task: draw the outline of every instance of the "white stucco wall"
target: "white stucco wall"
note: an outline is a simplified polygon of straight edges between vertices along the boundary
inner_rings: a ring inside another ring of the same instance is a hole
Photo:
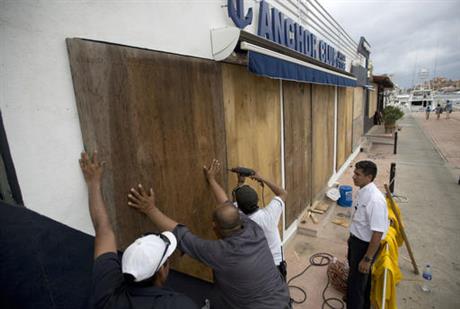
[[[83,146],[65,42],[66,38],[79,37],[212,59],[210,35],[210,29],[235,25],[227,15],[226,0],[160,0],[128,1],[124,0],[100,1],[66,1],[48,0],[12,1],[0,0],[0,105],[11,152],[25,204],[28,208],[92,235],[93,231],[88,211],[86,190],[77,161]],[[245,1],[246,7],[254,7],[254,22],[248,29],[254,32],[258,16],[258,0]],[[281,9],[285,2],[280,1],[267,1]],[[288,0],[287,4],[291,5],[298,0]],[[339,34],[330,33],[331,38]]]
[[[48,1],[2,1],[0,5],[0,59],[1,63],[0,86],[0,105],[11,152],[25,204],[29,208],[63,223],[88,233],[93,233],[87,206],[86,190],[77,160],[83,147],[65,41],[69,37],[80,37],[203,57],[211,58],[209,29],[233,24],[226,16],[226,8],[221,7],[222,1]]]

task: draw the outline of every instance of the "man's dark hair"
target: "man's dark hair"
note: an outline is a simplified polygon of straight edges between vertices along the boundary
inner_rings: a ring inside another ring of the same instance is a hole
[[[377,174],[377,167],[375,163],[371,161],[365,160],[361,161],[360,161],[355,164],[355,168],[361,170],[365,176],[372,175],[372,180],[373,182]]]
[[[213,219],[223,237],[229,236],[241,228],[241,221],[239,212],[237,208],[229,201],[227,201],[216,208],[213,213]]]
[[[132,286],[143,287],[153,286],[154,284],[154,277],[158,274],[156,273],[148,278],[138,282],[135,281],[135,277],[133,275],[124,273],[123,275],[124,277],[125,283]]]
[[[257,193],[254,189],[247,185],[242,185],[244,186],[237,187],[234,191],[234,193],[235,199],[238,205],[238,208],[244,213],[248,215],[253,213],[254,212],[258,209],[258,197]]]

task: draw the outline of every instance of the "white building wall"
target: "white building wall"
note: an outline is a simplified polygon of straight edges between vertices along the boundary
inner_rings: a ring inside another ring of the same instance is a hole
[[[0,9],[0,56],[1,65],[0,88],[0,105],[11,152],[25,204],[29,208],[73,227],[89,233],[93,232],[88,212],[86,191],[77,160],[83,146],[65,41],[66,37],[80,37],[203,57],[211,58],[210,38],[209,29],[213,27],[231,26],[232,22],[227,16],[226,8],[221,8],[221,1],[74,1],[48,1],[2,1]]]
[[[212,59],[210,29],[235,25],[227,15],[226,0],[195,0],[95,1],[12,1],[0,0],[0,105],[11,152],[25,204],[28,208],[92,235],[93,231],[88,211],[86,190],[77,161],[83,146],[66,47],[65,38],[78,37]],[[251,32],[256,33],[259,1],[245,1],[245,8],[254,7],[254,18]],[[292,5],[301,2],[311,6],[314,1],[267,1],[285,11],[283,4]],[[331,38],[338,35],[325,31],[327,38],[316,28],[311,31],[342,50]],[[345,50],[349,62],[349,53]],[[302,18],[308,18],[309,13]]]

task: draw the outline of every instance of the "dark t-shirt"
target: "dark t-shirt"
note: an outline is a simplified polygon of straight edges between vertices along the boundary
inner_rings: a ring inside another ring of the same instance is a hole
[[[93,270],[93,298],[94,308],[166,308],[189,308],[198,309],[195,303],[187,297],[168,289],[151,286],[144,287],[126,283],[122,274],[120,257],[115,252],[109,252],[101,255],[95,260]]]
[[[219,302],[223,303],[222,308],[233,308],[242,309],[246,308],[257,309],[287,309],[290,298],[287,286],[276,267],[263,231],[255,222],[242,215],[243,228],[231,236],[220,240],[204,240],[191,233],[188,228],[182,225],[178,225],[173,232],[178,240],[178,247],[185,253],[213,268],[215,285],[220,298]]]

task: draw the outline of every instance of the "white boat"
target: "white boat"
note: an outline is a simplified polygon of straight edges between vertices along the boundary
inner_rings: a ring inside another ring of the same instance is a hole
[[[397,95],[395,99],[395,105],[408,106],[409,98],[410,100],[410,95],[408,94],[399,94],[401,95]]]
[[[428,88],[419,88],[413,90],[410,95],[408,103],[411,111],[423,111],[425,110],[427,106],[431,106],[433,110],[434,106],[433,105],[433,97],[432,90]]]

